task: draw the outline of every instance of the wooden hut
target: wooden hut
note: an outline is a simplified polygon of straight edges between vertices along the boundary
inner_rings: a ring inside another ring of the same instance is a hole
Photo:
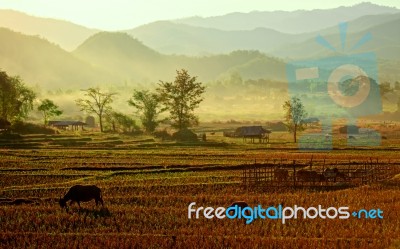
[[[261,144],[263,142],[269,143],[269,135],[272,131],[265,129],[261,126],[243,126],[238,128],[237,128],[235,132],[235,136],[242,137],[244,142],[246,142],[248,137],[253,144],[257,138]]]
[[[49,126],[51,126],[60,129],[67,130],[71,130],[75,131],[79,130],[83,130],[83,126],[86,126],[87,124],[83,122],[79,121],[49,121]]]

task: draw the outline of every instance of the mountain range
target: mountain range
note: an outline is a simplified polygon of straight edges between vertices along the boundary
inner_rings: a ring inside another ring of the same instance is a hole
[[[73,52],[67,52],[56,45],[36,36],[30,36],[15,32],[4,28],[0,28],[0,38],[2,42],[0,49],[0,68],[12,75],[18,75],[27,82],[38,85],[43,89],[78,89],[103,84],[142,83],[158,82],[159,80],[172,81],[176,70],[182,68],[188,69],[192,75],[198,75],[200,81],[210,81],[230,72],[238,72],[244,75],[251,75],[258,74],[257,78],[268,78],[278,80],[284,80],[284,63],[280,60],[268,57],[258,51],[236,51],[229,54],[203,57],[194,57],[170,55],[163,55],[147,47],[137,40],[125,33],[100,32],[90,37]],[[254,68],[250,65],[256,62],[265,66],[268,70]]]
[[[0,69],[5,71],[11,75],[19,75],[26,83],[38,85],[42,89],[47,89],[62,88],[66,86],[78,89],[95,83],[114,79],[114,76],[112,76],[105,71],[95,67],[88,62],[77,58],[76,56],[62,49],[58,46],[38,37],[25,35],[4,28],[0,28],[0,38],[1,42],[0,51]]]
[[[393,7],[381,6],[371,3],[365,2],[353,6],[345,7],[344,6],[331,9],[299,10],[295,11],[255,11],[248,13],[231,13],[222,16],[206,17],[192,17],[175,20],[175,22],[199,27],[212,28],[223,30],[251,30],[260,27],[278,30],[284,33],[297,34],[315,32],[325,28],[333,26],[340,22],[348,22],[364,16],[372,15],[389,14],[399,13],[399,10]]]
[[[280,11],[266,12],[234,13],[217,17],[201,18],[197,17],[166,21],[159,21],[131,29],[118,32],[106,32],[88,28],[65,21],[35,17],[23,13],[10,10],[0,10],[0,38],[2,42],[0,49],[0,68],[14,75],[19,75],[28,82],[39,85],[44,89],[73,88],[78,89],[98,84],[147,83],[162,80],[172,80],[177,69],[184,68],[204,82],[228,77],[235,72],[245,79],[255,79],[264,78],[279,81],[285,81],[285,62],[291,60],[312,59],[332,55],[330,51],[315,42],[315,37],[320,34],[338,50],[335,54],[343,54],[368,32],[372,34],[372,40],[353,52],[375,52],[379,60],[379,70],[384,80],[394,80],[399,78],[398,68],[400,55],[399,37],[400,13],[398,9],[365,3],[355,6],[324,10],[284,12]],[[338,25],[338,21],[348,21],[348,31],[345,49],[342,52]]]
[[[320,35],[325,36],[330,40],[340,41],[338,25],[326,28],[317,32],[294,34],[283,33],[272,29],[261,27],[250,30],[243,30],[229,31],[212,28],[195,27],[184,24],[175,23],[170,21],[160,21],[129,30],[125,32],[139,39],[154,49],[161,52],[169,54],[203,55],[225,53],[239,49],[244,49],[257,50],[274,56],[295,59],[314,56],[321,56],[325,54],[315,54],[324,48],[315,42],[315,36]],[[350,44],[356,39],[368,32],[372,33],[374,44],[366,49],[374,49],[376,44],[380,44],[379,57],[389,59],[398,58],[399,52],[397,49],[393,54],[393,41],[392,36],[396,29],[398,29],[397,23],[400,19],[400,13],[391,14],[363,16],[358,19],[348,22],[348,36]],[[292,54],[292,48],[301,50],[303,54],[296,52]],[[382,33],[382,27],[386,27]],[[334,46],[338,44],[334,41]]]
[[[69,51],[74,49],[90,36],[100,31],[99,30],[87,28],[86,27],[69,22],[61,20],[31,16],[27,14],[17,11],[0,9],[0,27],[4,27],[9,29],[29,35],[37,35],[54,43]]]

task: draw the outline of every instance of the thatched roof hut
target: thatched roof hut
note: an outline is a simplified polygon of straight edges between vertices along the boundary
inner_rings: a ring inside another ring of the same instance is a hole
[[[265,129],[261,126],[244,126],[237,128],[235,131],[235,135],[241,137],[261,136],[262,136],[265,134],[269,134],[272,132],[269,130]]]
[[[87,124],[83,122],[79,121],[49,121],[49,125],[60,129],[64,129],[65,130],[70,128],[71,126],[71,130],[76,130],[83,129],[83,126],[86,126]]]

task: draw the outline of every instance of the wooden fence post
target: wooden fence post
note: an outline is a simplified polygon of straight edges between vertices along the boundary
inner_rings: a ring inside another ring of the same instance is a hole
[[[296,160],[293,160],[293,182],[295,188],[296,186]]]

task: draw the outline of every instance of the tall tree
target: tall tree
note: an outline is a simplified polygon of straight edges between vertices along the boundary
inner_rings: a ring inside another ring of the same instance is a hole
[[[293,133],[295,144],[297,141],[297,132],[305,129],[303,122],[307,115],[307,111],[306,113],[304,106],[299,98],[295,97],[292,97],[291,100],[285,101],[283,108],[285,112],[285,117],[286,125],[289,131]]]
[[[133,131],[138,129],[138,128],[135,121],[130,117],[129,116],[119,112],[111,111],[112,112],[106,114],[106,119],[107,123],[112,127],[110,127],[113,132],[116,132],[121,131],[125,133],[132,133]]]
[[[172,126],[180,130],[190,127],[190,126],[198,124],[198,117],[194,113],[195,110],[203,100],[202,94],[205,92],[205,88],[201,82],[197,82],[197,77],[191,77],[185,69],[177,70],[177,74],[174,82],[166,82],[160,81],[159,86],[157,90],[160,96],[160,100],[170,112],[170,118],[172,122]]]
[[[47,99],[43,99],[45,100],[42,100],[40,105],[37,107],[38,111],[42,112],[43,117],[44,121],[44,125],[47,125],[50,117],[59,116],[64,112],[58,109],[60,108],[53,102],[54,101]]]
[[[131,99],[128,100],[128,104],[136,108],[138,113],[140,114],[140,119],[145,131],[149,133],[154,132],[156,128],[161,121],[158,118],[159,114],[166,110],[161,107],[160,99],[158,95],[150,92],[146,90],[140,91],[135,90]]]
[[[106,113],[111,111],[111,106],[110,106],[113,101],[113,97],[117,94],[115,93],[107,93],[103,92],[98,88],[90,88],[86,90],[84,90],[85,94],[84,93],[85,98],[81,99],[81,98],[76,100],[76,104],[80,107],[81,111],[85,111],[89,113],[92,113],[97,115],[99,119],[100,129],[102,133],[103,131],[103,118]]]
[[[399,91],[400,89],[400,82],[396,81],[394,84],[394,90]]]
[[[398,97],[397,104],[397,111],[396,112],[400,113],[400,97]]]
[[[36,94],[32,90],[25,86],[21,79],[17,76],[13,77],[8,76],[6,72],[0,70],[0,115],[2,119],[10,121],[18,120],[26,118],[30,111],[33,110],[33,102],[36,97]]]

